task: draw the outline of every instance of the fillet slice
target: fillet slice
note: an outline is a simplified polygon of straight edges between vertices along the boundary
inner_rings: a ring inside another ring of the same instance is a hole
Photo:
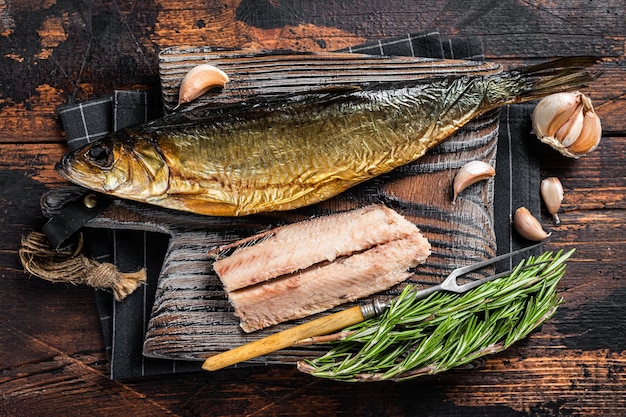
[[[396,212],[382,205],[372,205],[363,208],[313,219],[277,228],[259,236],[260,242],[249,245],[257,239],[247,239],[219,249],[215,252],[241,245],[232,255],[215,261],[214,268],[223,284],[243,330],[249,333],[284,321],[300,318],[323,311],[343,303],[353,301],[387,289],[407,279],[410,275],[408,269],[423,263],[430,253],[430,245],[415,225]]]

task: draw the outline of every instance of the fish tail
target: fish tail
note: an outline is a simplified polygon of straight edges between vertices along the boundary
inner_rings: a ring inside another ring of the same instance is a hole
[[[526,102],[555,93],[574,90],[585,87],[588,83],[593,81],[601,75],[602,71],[588,69],[601,61],[601,58],[590,56],[580,56],[563,58],[516,69],[494,78],[496,87],[492,90],[496,93],[491,99],[497,105]]]

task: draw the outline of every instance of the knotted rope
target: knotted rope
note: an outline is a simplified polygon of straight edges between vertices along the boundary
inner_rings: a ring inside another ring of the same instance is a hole
[[[107,289],[112,291],[117,301],[121,301],[134,291],[141,284],[146,281],[146,274],[145,269],[130,273],[121,273],[113,263],[100,263],[70,248],[65,248],[57,250],[52,247],[44,233],[33,232],[22,239],[19,255],[22,265],[28,273],[48,281],[58,283],[68,283],[76,285],[84,284],[99,289]]]

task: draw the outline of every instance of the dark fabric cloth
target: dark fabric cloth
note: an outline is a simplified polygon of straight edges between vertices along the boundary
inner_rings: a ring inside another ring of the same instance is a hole
[[[511,217],[515,210],[522,206],[538,217],[541,211],[540,188],[540,160],[539,155],[541,144],[532,133],[532,104],[518,104],[503,107],[501,111],[497,154],[496,155],[496,171],[494,193],[494,229],[496,236],[497,250],[498,254],[504,254],[530,244],[517,234],[511,226]],[[522,257],[509,259],[508,270],[520,261]],[[530,254],[537,255],[542,251],[536,250]]]
[[[459,38],[450,39],[446,38],[442,38],[438,32],[431,32],[429,33],[412,33],[405,36],[395,37],[391,39],[374,41],[342,49],[338,52],[348,52],[374,55],[401,56],[406,56],[441,59],[462,59],[480,61],[484,60],[481,37]]]
[[[65,131],[68,147],[71,150],[78,148],[83,145],[102,138],[112,131],[112,124],[113,96],[100,98],[81,103],[61,106],[56,110]]]
[[[150,314],[162,261],[167,247],[167,236],[141,231],[87,230],[88,249],[93,257],[102,262],[113,262],[123,271],[134,271],[141,267],[147,268],[148,282],[119,304],[109,292],[97,291],[97,300],[110,366],[110,379],[126,379],[152,375],[194,371],[200,370],[201,363],[147,358],[142,355],[143,341]],[[511,232],[510,213],[522,204],[534,212],[540,210],[538,157],[530,144],[530,106],[517,105],[504,108],[501,114],[500,136],[497,155],[497,172],[494,191],[495,228],[499,253],[505,253],[524,244]],[[151,93],[131,91],[117,91],[113,96],[59,108],[58,112],[67,136],[68,146],[72,149],[102,137],[111,131],[158,117],[162,108],[157,96]],[[391,39],[371,42],[347,48],[342,51],[379,55],[400,55],[440,59],[444,58],[465,59],[480,61],[484,59],[481,38],[442,39],[438,32],[423,34],[409,34]],[[515,181],[515,194],[510,191]]]
[[[104,137],[110,133],[119,129],[157,118],[162,114],[162,107],[159,96],[155,91],[130,91],[118,90],[111,96],[91,100],[86,102],[59,106],[57,114],[65,133],[69,150],[73,150]]]

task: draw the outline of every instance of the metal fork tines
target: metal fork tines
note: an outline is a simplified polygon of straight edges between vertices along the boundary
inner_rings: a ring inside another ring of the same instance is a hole
[[[463,284],[459,284],[458,279],[462,276],[474,271],[490,266],[504,260],[532,250],[541,246],[543,242],[542,242],[504,254],[479,262],[453,270],[443,282],[423,290],[418,291],[417,295],[417,299],[423,298],[434,292],[442,290],[457,293],[463,293],[479,286],[484,283],[509,275],[514,269],[492,275]]]
[[[491,281],[507,276],[515,270],[513,269],[490,275],[483,278],[460,284],[458,279],[469,273],[495,264],[499,262],[527,252],[537,248],[544,244],[544,241],[536,244],[469,265],[454,269],[446,278],[443,282],[427,288],[417,291],[415,295],[416,300],[422,299],[437,291],[446,291],[456,293],[464,293],[485,283]],[[376,300],[361,307],[362,314],[365,319],[374,317],[380,315],[389,307],[389,303],[383,302]],[[530,267],[540,265],[537,263],[525,265],[524,269]]]

